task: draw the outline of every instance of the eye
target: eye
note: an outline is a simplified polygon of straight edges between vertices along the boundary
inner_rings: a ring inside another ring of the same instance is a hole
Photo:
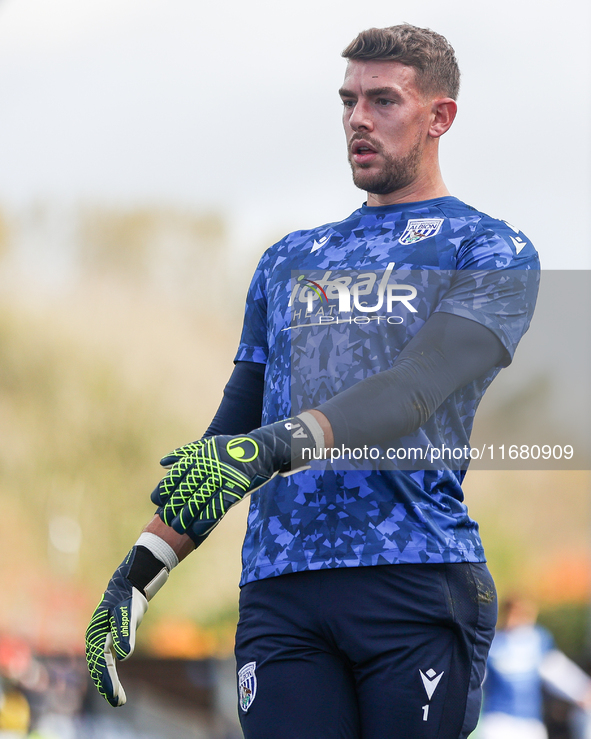
[[[350,99],[344,99],[343,98],[342,103],[345,108],[353,108],[355,104],[355,101]]]
[[[384,98],[378,98],[376,101],[377,105],[382,107],[386,107],[392,104],[393,104],[394,101]]]

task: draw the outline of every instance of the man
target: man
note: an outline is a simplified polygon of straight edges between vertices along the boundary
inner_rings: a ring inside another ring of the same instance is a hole
[[[231,505],[253,491],[243,555],[244,565],[236,646],[240,716],[246,739],[466,738],[477,722],[485,663],[496,620],[496,597],[475,522],[467,514],[460,485],[471,454],[468,441],[477,404],[498,370],[510,362],[517,343],[529,324],[536,294],[538,261],[533,247],[520,232],[450,197],[439,170],[437,146],[456,116],[459,72],[452,47],[443,37],[429,30],[404,25],[362,32],[342,54],[349,61],[341,94],[349,159],[355,184],[367,192],[367,202],[344,221],[290,234],[263,255],[251,284],[236,365],[217,415],[201,440],[176,450],[161,461],[171,469],[151,497],[161,508],[113,577],[88,629],[87,646],[90,670],[97,687],[114,706],[125,700],[112,657],[126,658],[133,649],[135,626],[172,567],[207,535]]]
[[[518,596],[505,599],[499,610],[499,624],[489,653],[484,691],[483,715],[478,730],[478,739],[549,739],[543,719],[543,686],[549,692],[581,709],[588,710],[591,703],[591,681],[588,675],[556,648],[551,633],[536,623],[538,612],[536,605],[526,597]],[[589,716],[580,710],[576,715],[585,722]]]

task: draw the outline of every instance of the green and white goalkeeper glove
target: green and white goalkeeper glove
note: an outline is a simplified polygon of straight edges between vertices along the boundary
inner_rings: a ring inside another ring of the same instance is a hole
[[[153,492],[151,498],[154,503],[160,506],[159,515],[165,523],[181,534],[188,534],[196,543],[207,535],[233,505],[277,475],[287,475],[305,468],[309,460],[324,449],[324,436],[318,421],[308,412],[298,416],[265,426],[241,436],[213,436],[178,449],[162,459],[160,464],[171,469]]]
[[[126,701],[126,695],[118,677],[115,659],[124,660],[131,656],[135,647],[136,631],[148,607],[148,602],[165,583],[172,568],[178,564],[178,558],[170,546],[155,534],[144,532],[130,551],[109,582],[107,588],[94,612],[86,632],[86,657],[90,675],[100,694],[114,707],[123,705]]]

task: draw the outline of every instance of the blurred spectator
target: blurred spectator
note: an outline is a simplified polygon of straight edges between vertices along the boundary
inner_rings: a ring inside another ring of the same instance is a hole
[[[9,739],[27,736],[31,718],[30,705],[22,689],[22,678],[26,676],[30,669],[32,658],[31,652],[27,644],[23,640],[10,637],[0,636],[0,739]]]
[[[591,678],[554,646],[553,638],[549,631],[536,624],[537,608],[531,601],[520,597],[514,597],[503,602],[500,608],[499,622],[488,659],[484,690],[483,714],[478,729],[478,739],[548,739],[548,734],[543,719],[543,705],[542,686],[557,697],[567,700],[580,708],[587,709],[591,708]]]
[[[13,687],[6,688],[5,682],[4,685],[0,690],[0,739],[15,739],[27,736],[30,719],[30,713],[28,701],[22,692]]]

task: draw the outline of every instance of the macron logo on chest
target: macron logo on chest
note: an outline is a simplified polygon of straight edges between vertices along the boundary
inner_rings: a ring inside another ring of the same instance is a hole
[[[318,242],[315,238],[310,252],[311,253],[312,253],[316,251],[326,244],[329,238],[328,236],[324,236],[320,238],[319,237]]]

